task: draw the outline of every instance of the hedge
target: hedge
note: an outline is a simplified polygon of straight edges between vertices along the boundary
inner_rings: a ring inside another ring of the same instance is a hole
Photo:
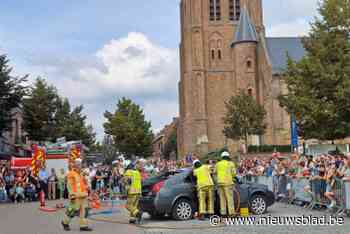
[[[291,147],[291,145],[262,145],[258,146],[254,145],[250,145],[249,147],[248,145],[248,152],[251,153],[270,153],[275,151],[276,150],[277,152],[288,153],[292,152]]]

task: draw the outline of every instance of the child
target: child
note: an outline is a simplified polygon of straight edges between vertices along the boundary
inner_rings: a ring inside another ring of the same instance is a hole
[[[5,183],[4,185],[3,181],[0,181],[0,202],[6,202],[7,200],[7,193],[5,187]]]
[[[24,189],[22,184],[21,182],[17,184],[15,191],[15,199],[18,203],[20,202],[24,202],[25,198],[24,193]]]
[[[16,185],[13,185],[15,186],[9,188],[8,198],[14,203],[16,202]]]
[[[34,184],[30,183],[28,183],[25,188],[25,195],[29,202],[30,201],[36,201],[36,190]]]

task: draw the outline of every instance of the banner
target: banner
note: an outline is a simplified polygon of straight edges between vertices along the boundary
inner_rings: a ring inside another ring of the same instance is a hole
[[[293,148],[294,149],[298,147],[298,132],[296,119],[294,115],[292,115],[291,120],[291,144]]]
[[[19,158],[13,157],[11,160],[11,169],[15,170],[16,169],[25,169],[31,167],[32,158]]]

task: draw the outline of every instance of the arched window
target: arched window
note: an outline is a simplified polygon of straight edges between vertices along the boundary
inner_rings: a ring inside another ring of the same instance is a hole
[[[252,61],[248,60],[247,63],[247,68],[250,69],[252,68]]]
[[[253,96],[253,92],[252,88],[248,88],[247,92],[249,96]]]
[[[209,17],[210,21],[217,21],[221,20],[221,9],[220,0],[209,0]]]
[[[219,49],[218,52],[218,58],[220,61],[222,57],[221,54],[221,49]]]
[[[238,21],[240,17],[240,0],[229,0],[229,17],[231,21]]]
[[[214,60],[215,58],[215,50],[213,48],[211,51],[211,59]]]

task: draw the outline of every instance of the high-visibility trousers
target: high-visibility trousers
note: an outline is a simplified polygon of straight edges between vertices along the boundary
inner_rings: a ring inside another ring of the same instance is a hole
[[[126,208],[130,213],[130,217],[136,217],[139,212],[139,206],[140,194],[129,194],[131,195],[127,195],[127,199]]]
[[[214,214],[214,210],[213,203],[214,203],[213,198],[213,186],[208,186],[198,189],[197,194],[198,192],[199,208],[199,214]]]
[[[69,222],[70,224],[72,218],[74,217],[77,210],[79,210],[79,223],[80,227],[87,227],[88,225],[88,223],[86,217],[87,200],[87,198],[77,198],[75,199],[70,201],[70,202],[66,210],[65,216],[63,222],[65,224],[69,225]]]
[[[227,211],[228,213],[228,215],[234,215],[235,213],[234,201],[233,194],[233,185],[219,185],[218,187],[220,202],[220,214],[223,215],[227,215]]]

